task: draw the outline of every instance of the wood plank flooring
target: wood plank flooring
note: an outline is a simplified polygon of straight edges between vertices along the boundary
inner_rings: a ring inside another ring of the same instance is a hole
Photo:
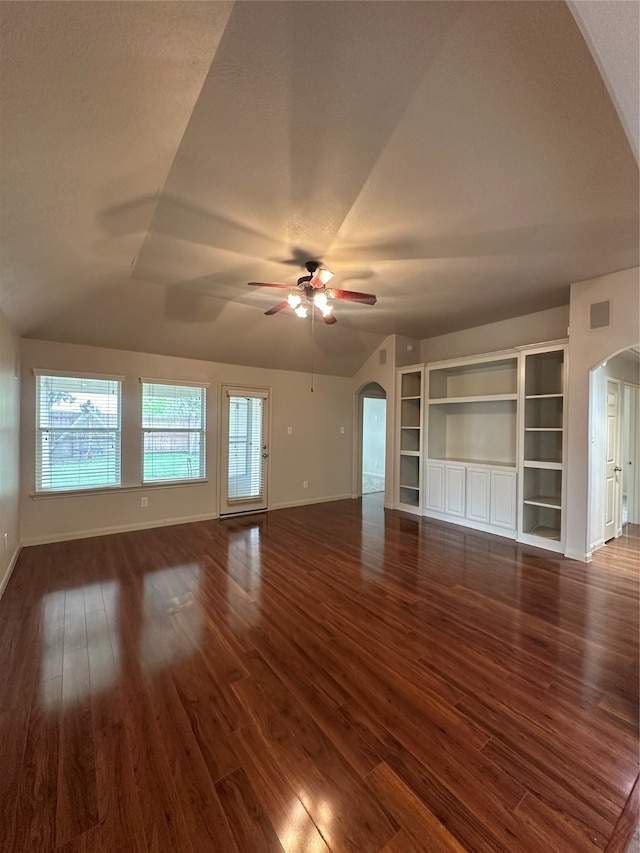
[[[383,510],[379,496],[257,515],[25,548],[0,604],[0,851],[240,853],[379,853],[592,853],[624,853],[638,818],[638,637],[640,528],[628,525],[622,538],[605,546],[588,566],[503,540]]]

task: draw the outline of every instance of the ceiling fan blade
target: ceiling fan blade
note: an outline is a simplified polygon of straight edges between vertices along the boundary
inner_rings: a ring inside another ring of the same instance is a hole
[[[316,288],[324,286],[335,276],[331,271],[327,270],[329,269],[319,268],[313,276],[310,281],[310,285]]]
[[[338,321],[333,312],[327,314],[323,314],[320,308],[316,306],[316,309],[322,318],[325,324],[334,324]]]
[[[291,285],[276,283],[254,282],[247,282],[248,286],[257,286],[277,288],[292,290],[296,289],[296,285]]]
[[[274,306],[270,309],[265,312],[264,311],[265,315],[273,315],[286,308],[289,307],[288,301],[284,301]]]
[[[330,288],[331,297],[338,300],[350,301],[365,304],[374,305],[377,301],[376,295],[353,291]]]

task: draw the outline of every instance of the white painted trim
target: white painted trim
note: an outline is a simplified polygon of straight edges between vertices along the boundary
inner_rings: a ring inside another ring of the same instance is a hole
[[[385,502],[384,505],[384,509],[390,510],[394,510],[395,508],[393,504]]]
[[[571,549],[567,549],[564,553],[564,557],[575,560],[580,561],[584,563],[590,563],[592,560],[592,552],[584,552],[574,551]]]
[[[448,514],[443,514],[428,510],[422,514],[426,518],[455,525],[457,526],[476,530],[503,538],[512,539],[516,540],[517,532],[515,528],[506,528],[494,526],[480,522],[476,522],[465,517],[455,518]]]
[[[127,492],[136,492],[170,488],[181,488],[208,484],[209,480],[205,478],[195,478],[190,480],[162,481],[151,481],[147,483],[71,490],[53,490],[29,493],[29,499],[36,500],[76,497],[84,497],[90,495],[119,494]]]
[[[0,598],[1,598],[6,588],[16,564],[22,547],[22,543],[20,543],[15,550],[13,555],[9,563],[4,576],[0,582]]]
[[[22,542],[22,546],[45,544],[78,539],[90,538],[127,532],[138,530],[151,529],[162,527],[218,519],[218,514],[207,513],[206,514],[177,518],[163,519],[152,522],[141,522],[124,525],[119,525],[110,527],[71,531],[58,535],[52,534],[34,537],[28,539]]]
[[[312,498],[303,500],[275,503],[269,507],[270,510],[274,510],[300,506],[344,500],[349,500],[354,497],[351,493],[319,498]]]
[[[153,378],[141,376],[139,378],[140,384],[152,384],[191,387],[208,389],[210,387],[210,383],[206,381],[181,380]]]
[[[604,546],[606,540],[602,537],[594,543],[591,544],[589,553],[591,554],[599,549]]]
[[[44,376],[89,379],[96,379],[109,381],[124,382],[126,378],[126,375],[94,373],[79,371],[73,371],[53,370],[42,368],[32,368],[31,372],[35,376]]]

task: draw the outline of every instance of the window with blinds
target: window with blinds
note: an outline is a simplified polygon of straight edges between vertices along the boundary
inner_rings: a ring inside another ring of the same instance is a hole
[[[229,447],[228,466],[228,500],[239,500],[262,497],[263,489],[263,467],[262,462],[263,428],[263,410],[264,400],[260,397],[243,397],[230,395],[228,399],[229,411],[229,430],[228,443]]]
[[[229,396],[229,447],[228,496],[229,500],[243,500],[262,497],[263,482],[262,473],[262,442],[263,438],[262,419],[264,400],[260,397],[239,397]]]
[[[173,384],[155,381],[151,382],[142,380],[142,436],[143,482],[195,480],[205,478],[205,414],[206,388],[202,386]]]
[[[36,435],[36,466],[35,489],[40,492],[103,488],[121,485],[121,379],[37,374]]]

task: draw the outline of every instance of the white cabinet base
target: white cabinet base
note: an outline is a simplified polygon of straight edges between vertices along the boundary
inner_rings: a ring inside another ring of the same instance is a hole
[[[427,497],[424,516],[515,539],[516,535],[516,471],[505,467],[433,460],[427,460],[425,491]]]

